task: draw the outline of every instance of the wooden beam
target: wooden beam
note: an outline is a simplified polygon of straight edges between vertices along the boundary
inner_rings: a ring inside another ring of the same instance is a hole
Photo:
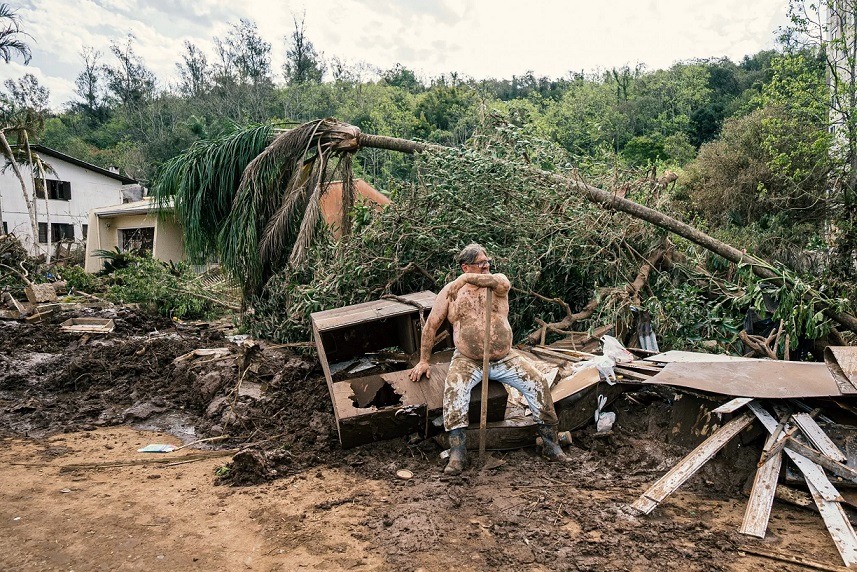
[[[827,501],[813,485],[811,481],[807,480],[807,486],[816,503],[830,535],[846,566],[857,564],[857,538],[851,524],[840,503]]]
[[[825,500],[832,502],[834,501],[841,502],[843,499],[837,490],[830,482],[821,467],[793,450],[786,448],[785,451],[804,476],[807,482],[811,482],[820,493]],[[777,422],[758,402],[754,401],[747,404],[747,405],[765,427],[769,434],[775,432],[778,426]]]
[[[778,478],[782,463],[782,453],[780,452],[769,457],[756,471],[750,496],[739,533],[764,539],[769,520],[771,509],[776,491]],[[782,434],[778,435],[773,433],[769,436],[763,451],[769,451]]]
[[[810,441],[823,455],[841,463],[847,462],[847,458],[837,446],[819,426],[813,418],[806,413],[795,413],[792,418],[804,434]]]
[[[753,421],[753,415],[746,413],[731,420],[704,441],[638,498],[631,506],[644,514],[649,514],[670,494],[676,490],[694,474],[734,437],[749,426]]]

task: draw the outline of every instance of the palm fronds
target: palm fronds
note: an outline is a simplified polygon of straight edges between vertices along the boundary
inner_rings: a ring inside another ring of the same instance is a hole
[[[186,245],[189,256],[196,262],[217,254],[228,275],[243,286],[245,293],[257,293],[268,277],[287,264],[300,265],[313,238],[320,219],[320,200],[337,170],[343,180],[343,189],[353,193],[350,155],[358,149],[359,128],[328,118],[307,123],[276,135],[272,126],[260,126],[237,131],[220,139],[197,142],[185,153],[166,163],[157,176],[154,186],[155,195],[163,208],[173,199],[175,216],[184,224]],[[343,205],[352,208],[353,196],[343,197]],[[330,158],[340,158],[330,170]]]
[[[273,136],[274,130],[271,125],[258,125],[236,130],[219,138],[196,142],[184,153],[166,162],[159,171],[153,184],[153,192],[162,213],[172,204],[176,218],[183,224],[185,236],[185,247],[190,259],[195,262],[203,262],[210,258],[219,256],[218,236],[231,209],[245,166],[265,149]]]

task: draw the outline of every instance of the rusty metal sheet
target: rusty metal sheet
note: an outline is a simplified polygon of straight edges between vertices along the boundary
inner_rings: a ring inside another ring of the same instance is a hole
[[[825,361],[831,373],[844,394],[857,393],[857,346],[830,346],[825,349],[824,353]]]
[[[822,397],[841,396],[842,394],[825,364],[766,360],[714,362],[704,364],[675,362],[667,364],[662,372],[649,379],[646,383],[683,387],[737,397],[772,398]]]
[[[412,305],[392,300],[378,300],[345,307],[322,311],[310,314],[312,321],[319,332],[345,327],[369,321],[380,320],[387,318],[416,312],[417,308]],[[426,309],[431,309],[437,295],[429,290],[400,297],[409,300]]]

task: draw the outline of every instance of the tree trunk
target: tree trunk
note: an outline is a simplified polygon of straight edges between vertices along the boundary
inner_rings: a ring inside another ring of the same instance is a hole
[[[33,187],[34,202],[36,198],[36,187],[37,169],[42,181],[42,187],[44,195],[44,199],[46,220],[46,263],[50,265],[52,256],[52,231],[49,204],[49,195],[44,175],[43,167],[41,161],[37,156],[34,160],[26,130],[24,130],[23,135],[27,155],[27,159],[30,165],[31,175],[31,179]],[[37,208],[35,208],[36,213],[37,218]],[[34,208],[37,204],[38,203],[34,203]]]
[[[34,200],[28,193],[24,179],[10,146],[6,138],[4,130],[0,128],[0,145],[4,154],[8,159],[13,170],[20,183],[23,195],[28,211],[31,227],[33,244],[37,249],[38,241],[38,227]]]
[[[625,213],[669,231],[711,251],[736,264],[747,264],[758,277],[772,280],[774,283],[783,284],[783,278],[774,271],[769,263],[718,240],[700,231],[689,225],[655,210],[587,184],[579,179],[544,171],[528,165],[529,170],[540,177],[548,184],[565,186],[579,192],[590,201],[610,209]],[[359,146],[378,148],[408,153],[419,153],[439,146],[396,138],[360,133],[358,137]],[[847,313],[839,313],[825,307],[824,311],[827,316],[853,332],[857,332],[857,317]]]

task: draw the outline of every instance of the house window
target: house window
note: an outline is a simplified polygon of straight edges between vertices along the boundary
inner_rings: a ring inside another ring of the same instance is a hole
[[[35,179],[36,198],[44,199],[46,190],[48,199],[55,200],[71,200],[71,186],[70,182],[66,181],[39,179]]]
[[[154,237],[154,227],[142,227],[144,228],[125,229],[119,230],[119,235],[122,251],[130,251],[132,250],[151,253],[153,249]]]
[[[74,240],[74,227],[72,224],[58,223],[53,223],[50,225],[51,235],[51,242],[57,242],[61,240]],[[48,227],[47,223],[38,223],[38,242],[43,244],[48,242]]]
[[[81,225],[82,233],[82,238],[84,241],[87,240],[88,234],[88,226],[87,224],[83,224]]]
[[[4,234],[8,234],[8,229],[7,222],[4,221],[2,224],[2,233]]]

